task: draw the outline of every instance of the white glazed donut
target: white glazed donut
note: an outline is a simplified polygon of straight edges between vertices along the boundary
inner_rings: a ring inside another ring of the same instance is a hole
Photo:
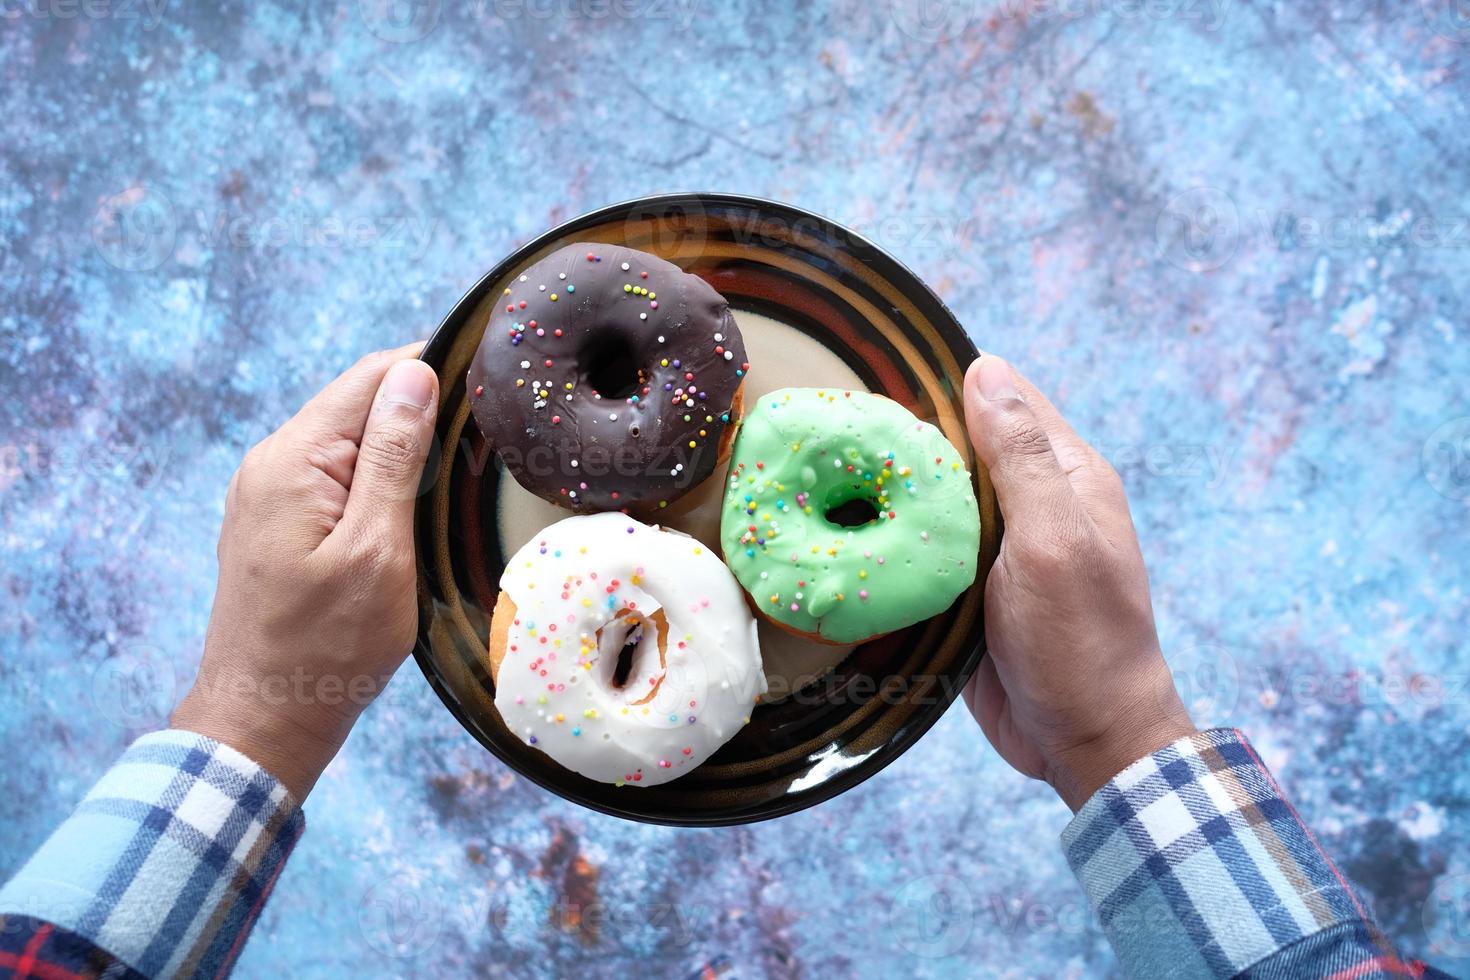
[[[491,632],[496,671],[496,708],[511,731],[567,768],[600,782],[647,786],[668,782],[696,768],[749,721],[750,711],[766,689],[755,622],[737,582],[719,557],[690,536],[646,525],[616,512],[570,517],[551,525],[515,554],[503,573],[499,586],[514,606],[498,605]]]

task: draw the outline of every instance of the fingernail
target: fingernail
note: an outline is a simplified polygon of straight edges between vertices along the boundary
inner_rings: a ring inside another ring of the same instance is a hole
[[[992,356],[985,356],[981,360],[977,375],[977,386],[981,395],[990,401],[1019,400],[1019,395],[1016,389],[1012,372],[1008,364],[1002,359]]]
[[[385,404],[411,407],[421,412],[427,409],[434,393],[434,377],[431,369],[416,360],[405,360],[395,364],[389,369],[382,386],[382,396]]]

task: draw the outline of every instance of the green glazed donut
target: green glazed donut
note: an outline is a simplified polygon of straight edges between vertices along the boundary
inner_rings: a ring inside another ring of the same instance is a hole
[[[923,422],[893,400],[869,393],[827,389],[779,389],[759,399],[740,425],[733,449],[721,523],[721,543],[727,563],[760,612],[784,628],[832,644],[858,643],[940,614],[976,580],[980,524],[972,480],[962,457],[935,426]]]

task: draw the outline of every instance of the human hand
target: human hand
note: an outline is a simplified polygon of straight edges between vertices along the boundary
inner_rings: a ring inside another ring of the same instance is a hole
[[[233,747],[270,771],[301,801],[337,752],[360,713],[384,687],[413,645],[417,624],[412,516],[437,412],[438,382],[434,370],[416,359],[421,343],[366,356],[318,394],[293,418],[249,451],[229,486],[218,551],[219,578],[198,679],[174,713],[172,726],[205,735]]]
[[[1005,522],[1001,550],[986,584],[985,612],[988,653],[966,691],[966,700],[989,741],[1006,761],[1025,775],[1046,780],[1075,812],[1106,782],[1140,757],[1195,731],[1161,653],[1150,602],[1147,577],[1121,479],[1109,464],[1074,432],[1044,395],[997,357],[985,354],[970,366],[964,382],[965,421],[977,455],[988,468]]]

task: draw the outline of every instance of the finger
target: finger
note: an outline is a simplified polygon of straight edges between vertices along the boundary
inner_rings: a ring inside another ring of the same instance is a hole
[[[1042,778],[1047,767],[1033,741],[1020,735],[1020,729],[1013,714],[1014,706],[1005,689],[997,659],[992,651],[982,659],[965,691],[965,700],[986,738],[999,755],[1016,770],[1032,778]]]
[[[1046,433],[1063,472],[1070,479],[1084,468],[1092,451],[1090,446],[1080,438],[1046,395],[1028,379],[1012,368],[1012,373],[1020,396],[1030,408],[1037,422]]]
[[[987,466],[1004,519],[1013,528],[1045,529],[1060,521],[1072,520],[1083,511],[1054,451],[1050,439],[1029,404],[1021,397],[1012,368],[1003,360],[987,353],[975,361],[967,371],[964,387],[964,403],[967,428],[978,458]]]
[[[396,362],[383,378],[366,421],[342,523],[356,534],[390,537],[396,545],[409,538],[414,504],[431,441],[438,396],[438,377],[429,365],[416,359]]]
[[[360,443],[370,407],[386,374],[395,363],[419,356],[424,344],[420,341],[396,349],[377,351],[364,356],[315,395],[282,429],[293,438],[306,441],[315,446],[328,446],[335,442]]]
[[[1018,391],[1045,432],[1065,476],[1094,523],[1111,538],[1117,534],[1132,533],[1125,493],[1118,475],[1100,454],[1076,432],[1046,395],[1028,379],[1013,370]]]
[[[999,718],[1005,702],[1006,695],[997,673],[993,655],[987,655],[982,659],[964,692],[965,701],[972,715],[981,728],[983,733],[992,746],[999,746]]]

